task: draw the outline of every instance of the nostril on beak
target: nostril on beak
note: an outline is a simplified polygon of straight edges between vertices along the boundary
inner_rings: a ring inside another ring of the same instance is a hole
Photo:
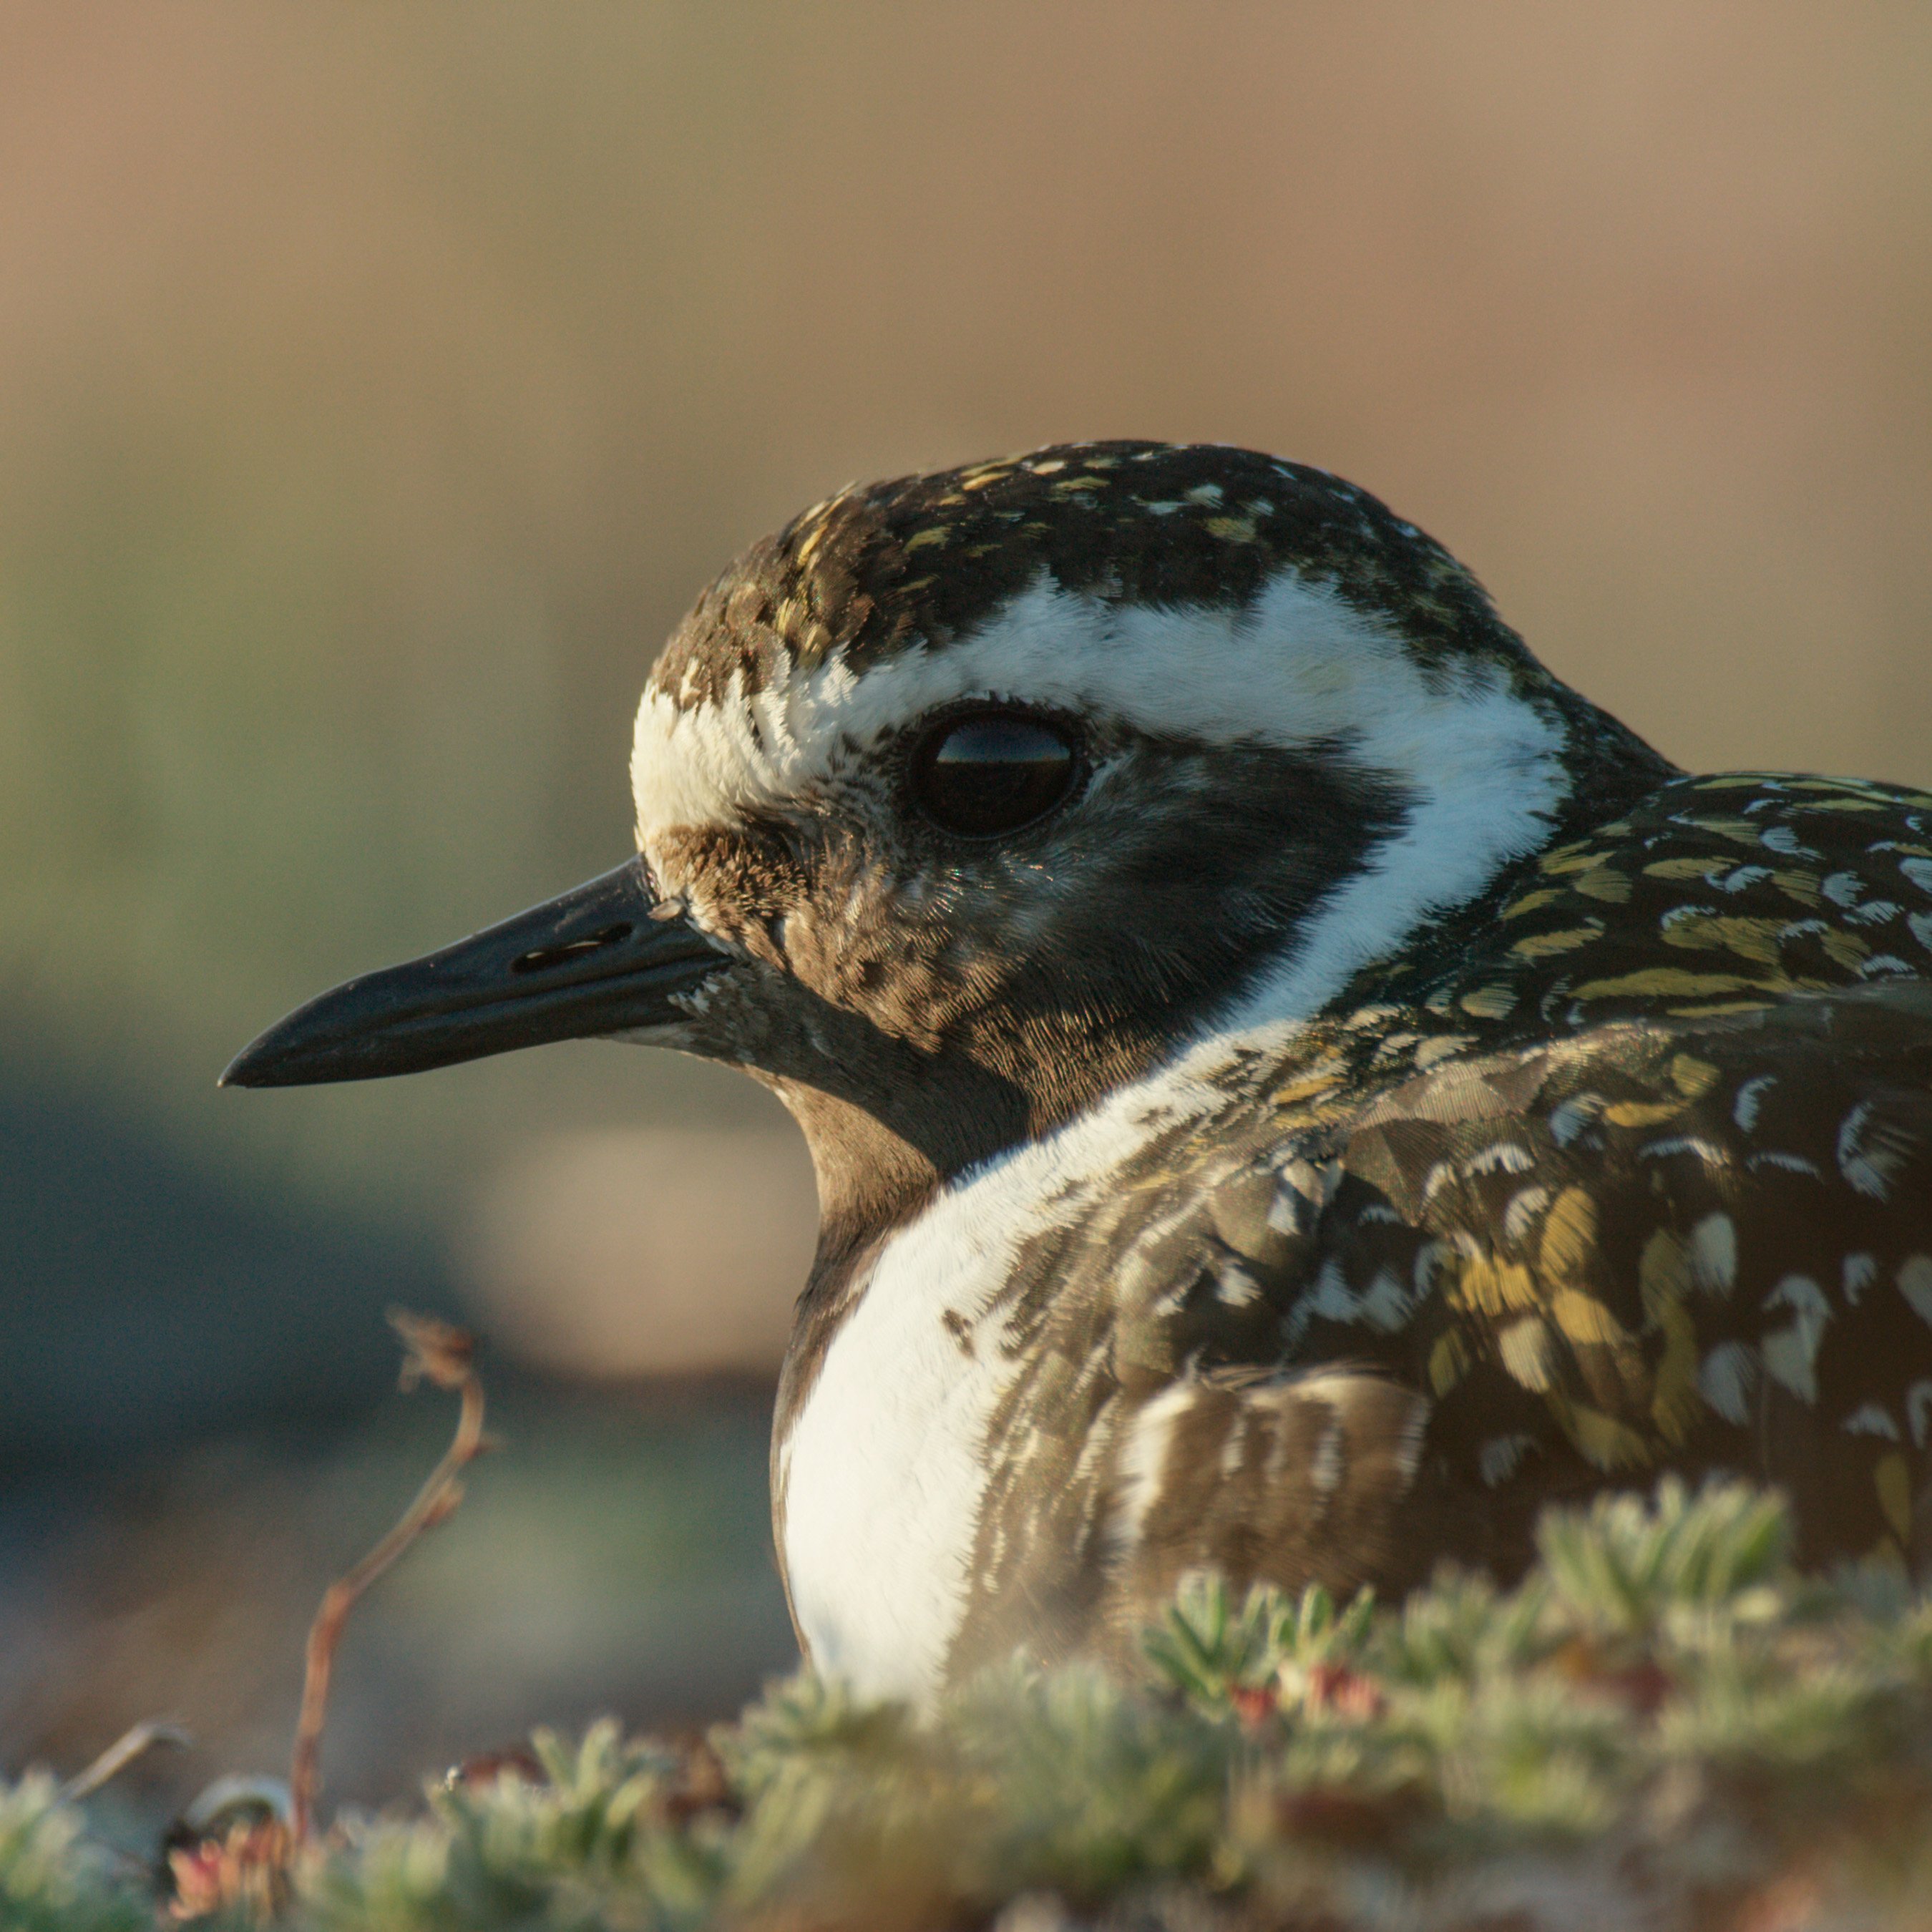
[[[634,928],[628,923],[617,923],[602,929],[584,938],[559,945],[536,949],[518,957],[511,963],[510,971],[519,976],[550,970],[571,963],[630,937]]]

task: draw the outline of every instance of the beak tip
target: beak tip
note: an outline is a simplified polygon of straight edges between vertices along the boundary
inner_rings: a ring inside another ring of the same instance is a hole
[[[308,1084],[332,1077],[310,1048],[313,1043],[305,1040],[293,1024],[305,1016],[306,1008],[271,1027],[236,1053],[217,1078],[217,1088],[256,1089]]]
[[[274,1084],[272,1077],[264,1078],[262,1058],[257,1050],[260,1043],[257,1041],[243,1048],[224,1067],[215,1083],[218,1089],[255,1088]]]

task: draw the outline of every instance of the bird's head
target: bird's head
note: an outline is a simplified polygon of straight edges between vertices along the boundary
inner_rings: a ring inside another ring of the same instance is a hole
[[[705,592],[656,663],[638,711],[632,769],[639,857],[602,879],[427,958],[352,982],[294,1013],[243,1052],[225,1077],[238,1085],[292,1084],[411,1071],[563,1036],[610,1034],[740,1064],[777,1088],[812,1138],[829,1211],[862,1223],[1007,1144],[1044,1131],[1213,1025],[1310,1016],[1429,919],[1473,898],[1510,860],[1546,842],[1613,727],[1538,667],[1461,566],[1369,495],[1320,471],[1222,446],[1084,444],[843,492],[748,551]],[[1629,764],[1659,763],[1625,735]]]

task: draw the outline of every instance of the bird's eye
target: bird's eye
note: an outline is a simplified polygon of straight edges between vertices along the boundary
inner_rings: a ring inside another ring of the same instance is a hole
[[[929,734],[914,753],[911,771],[912,794],[920,812],[940,829],[960,836],[988,837],[1016,830],[1044,816],[1068,795],[1080,765],[1074,745],[1065,734],[1034,716],[1009,711],[990,710],[953,718]]]

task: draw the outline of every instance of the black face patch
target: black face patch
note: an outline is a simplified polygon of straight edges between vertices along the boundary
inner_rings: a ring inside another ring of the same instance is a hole
[[[1102,1039],[1118,1038],[1136,1060],[1182,1037],[1214,1007],[1238,998],[1257,970],[1279,962],[1330,892],[1359,871],[1372,848],[1402,829],[1409,800],[1391,777],[1362,770],[1337,746],[1316,745],[1292,752],[1253,745],[1216,747],[1148,738],[1064,841],[1080,877],[1033,949],[1018,961],[1004,992],[1000,1020],[1022,1040],[1035,1022],[1056,1028],[1077,1013],[1090,1028],[1090,1056]]]
[[[1017,458],[847,489],[753,547],[712,585],[671,638],[652,672],[652,687],[686,706],[720,700],[737,678],[747,694],[764,687],[783,661],[808,670],[837,652],[857,672],[915,644],[944,650],[1043,576],[1066,590],[1125,605],[1242,608],[1286,568],[1394,628],[1426,669],[1477,658],[1501,669],[1520,687],[1547,689],[1550,680],[1496,614],[1477,580],[1443,549],[1365,491],[1325,472],[1250,451],[1219,446],[1112,442],[1050,446]]]
[[[940,1178],[1064,1120],[1110,1088],[1143,1071],[1284,953],[1328,896],[1405,824],[1408,799],[1391,777],[1364,769],[1340,743],[1286,750],[1124,734],[1096,747],[1095,775],[1075,803],[1004,839],[964,840],[902,808],[900,788],[884,781],[859,786],[836,807],[795,816],[774,859],[776,833],[711,832],[676,842],[680,884],[706,905],[711,923],[777,970],[740,1004],[721,994],[713,1003],[704,1049],[856,1106],[915,1149]]]

